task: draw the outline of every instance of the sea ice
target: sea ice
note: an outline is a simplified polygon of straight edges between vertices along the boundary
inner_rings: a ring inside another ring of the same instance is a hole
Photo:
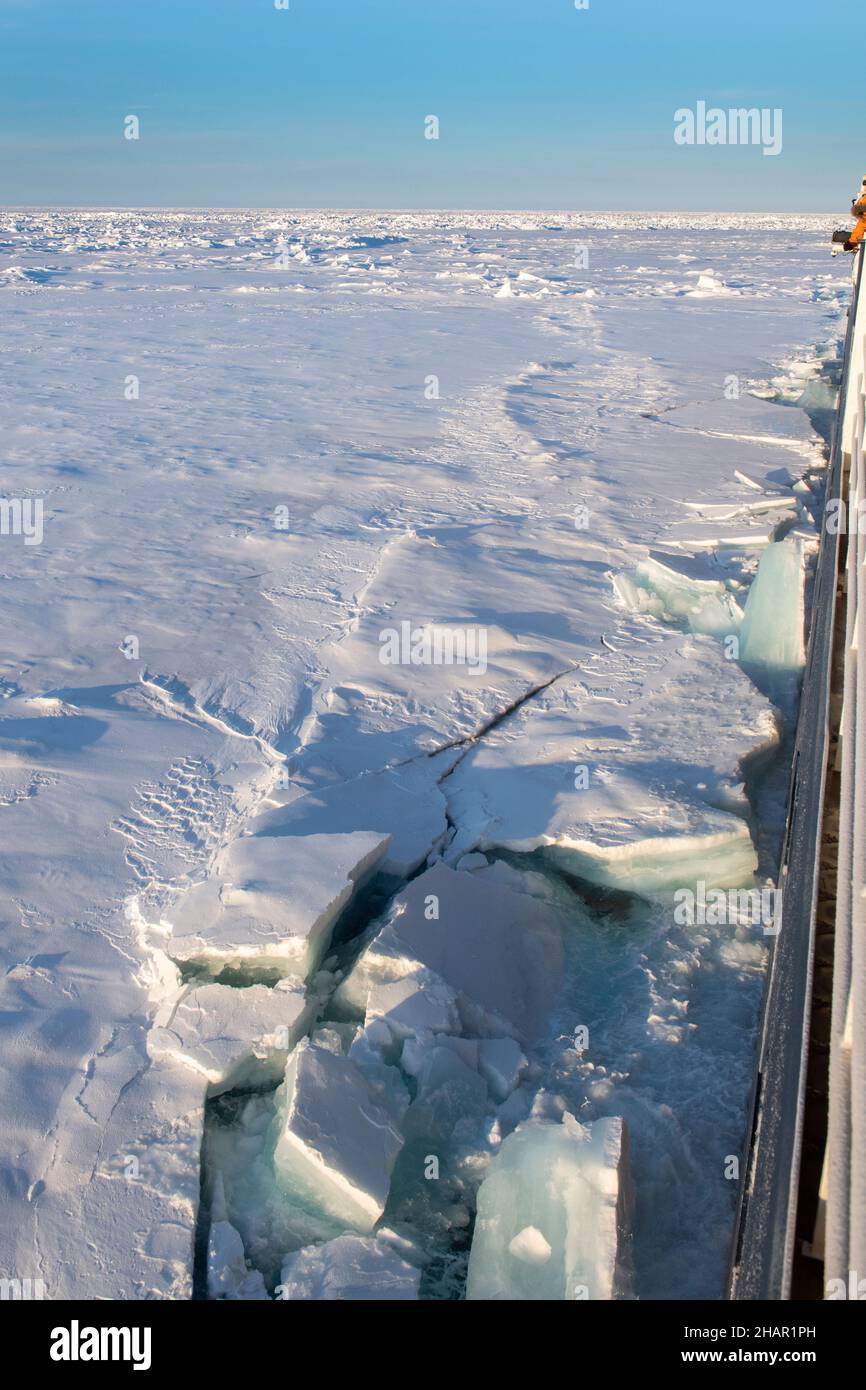
[[[273,792],[265,810],[250,823],[258,836],[292,837],[374,830],[390,839],[376,869],[399,878],[408,878],[422,863],[447,830],[445,798],[437,783],[458,754],[446,753],[395,769],[376,772],[336,786],[325,785],[298,797],[297,790]]]
[[[309,1246],[285,1257],[277,1297],[286,1300],[392,1301],[417,1299],[421,1272],[404,1260],[385,1240],[354,1235],[344,1235],[317,1246]]]
[[[235,839],[217,855],[211,877],[189,890],[168,916],[173,930],[169,950],[175,960],[201,959],[216,967],[227,962],[279,966],[287,975],[305,978],[326,954],[332,928],[342,908],[387,850],[388,838],[367,831],[344,834],[283,837],[248,835]]]
[[[456,995],[464,1032],[480,1037],[511,1035],[523,1040],[537,1038],[543,1030],[561,981],[563,965],[562,922],[557,913],[539,901],[439,863],[417,878],[397,898],[391,916],[364,951],[335,998],[341,1005],[366,1014],[371,993],[384,983],[407,979],[424,970],[439,978]]]
[[[278,1182],[333,1217],[362,1233],[370,1231],[381,1216],[387,1200],[391,1171],[404,1141],[393,1116],[381,1107],[361,1069],[350,1059],[302,1041],[288,1061],[285,1080],[278,1094],[274,1163]]]
[[[404,896],[407,942],[390,923],[351,983],[354,1041],[330,1018],[320,1036],[336,1066],[350,1060],[390,1124],[410,1131],[391,1180],[438,1233],[470,1230],[472,1181],[459,1170],[448,1203],[422,1174],[428,1124],[447,1163],[463,1144],[471,1176],[487,1153],[478,1124],[506,1133],[533,1104],[528,1075],[494,1115],[477,1045],[511,1033],[534,1065],[560,998],[558,953],[533,934],[554,913],[542,874],[466,857],[478,849],[545,847],[569,873],[649,890],[691,876],[731,885],[754,867],[741,763],[774,740],[770,710],[711,638],[672,634],[615,603],[611,582],[650,557],[678,576],[719,582],[741,603],[758,554],[815,494],[816,439],[804,411],[722,391],[733,364],[743,383],[791,369],[767,391],[826,409],[814,345],[838,333],[848,276],[827,274],[821,218],[621,214],[343,213],[51,209],[1,212],[5,392],[0,407],[9,491],[45,499],[44,544],[3,536],[5,668],[0,672],[4,1035],[1,1269],[31,1272],[35,1252],[51,1298],[189,1298],[199,1196],[204,1096],[254,1056],[270,1003],[244,1039],[241,1015],[203,1020],[201,1039],[180,986],[176,966],[298,977],[320,967],[335,917],[366,873],[411,874],[441,852],[455,858],[437,921]],[[640,1288],[648,1297],[718,1295],[730,1213],[707,1130],[734,1144],[743,1126],[761,966],[758,944],[663,936],[648,952],[646,999],[630,973],[635,941],[604,930],[596,994],[601,1019],[614,1015],[593,1088],[626,1107],[621,1051],[642,1079],[629,1111],[653,1219],[644,1226]],[[274,1187],[271,1096],[255,1095],[209,1146],[233,1191],[230,1224],[271,1281],[285,1252],[339,1235],[342,1228]],[[408,621],[486,637],[486,666],[383,664],[382,633]],[[407,979],[426,990],[435,975],[456,996],[462,1037],[425,1030],[401,1042],[405,1071],[425,1083],[410,1117],[395,1055],[418,998],[375,993]],[[764,621],[759,578],[747,640],[754,659],[790,659]],[[711,241],[715,277],[738,294],[685,297],[682,263],[705,269]],[[670,1195],[670,1155],[689,1190],[687,1221]],[[574,269],[573,244],[592,242],[591,269]],[[135,375],[136,398],[123,400],[121,358]],[[627,1046],[618,1014],[624,989],[633,1018]],[[275,264],[279,236],[291,243],[289,268]],[[660,576],[671,603],[680,581]],[[657,1034],[684,1040],[652,1050]]]
[[[561,1124],[528,1120],[504,1140],[478,1192],[477,1213],[470,1256],[467,1291],[468,1300],[608,1300],[628,1293],[628,1250],[631,1227],[627,1132],[620,1118],[599,1119],[586,1128],[567,1114]]]
[[[740,659],[745,670],[778,699],[790,698],[805,665],[805,627],[804,594],[805,570],[804,542],[799,538],[787,538],[766,550],[762,555],[757,574],[747,596],[740,637]]]
[[[546,847],[566,869],[583,878],[645,894],[688,881],[692,868],[709,884],[748,885],[757,863],[749,829],[742,782],[745,760],[774,749],[780,736],[772,707],[735,662],[726,660],[720,644],[707,636],[664,634],[650,646],[621,637],[618,650],[604,653],[591,667],[563,678],[486,736],[443,783],[457,830],[453,854],[463,853],[455,846],[526,853]],[[489,890],[488,870],[466,876]]]
[[[207,1082],[210,1094],[218,1094],[221,1090],[261,1081],[269,1071],[278,1076],[285,1067],[287,1056],[310,1024],[314,1006],[307,1002],[304,991],[286,980],[274,989],[259,984],[237,990],[214,982],[187,990],[164,1025],[153,1027],[148,1034],[148,1053],[154,1061],[171,1057],[187,1065]]]

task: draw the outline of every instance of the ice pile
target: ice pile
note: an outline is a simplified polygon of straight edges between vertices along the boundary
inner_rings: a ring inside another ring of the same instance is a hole
[[[805,590],[807,537],[796,533],[763,548],[757,570],[742,608],[723,581],[700,579],[676,571],[650,558],[640,564],[631,575],[616,575],[613,586],[622,603],[633,612],[653,616],[699,634],[707,634],[722,640],[737,637],[740,665],[761,689],[782,704],[787,703],[805,664]]]
[[[335,994],[331,1011],[348,1022],[326,1022],[291,1055],[278,1095],[274,1137],[274,1170],[277,1183],[291,1198],[363,1235],[371,1231],[387,1208],[393,1169],[405,1145],[417,1140],[423,1153],[407,1155],[401,1166],[403,1187],[421,1179],[427,1151],[452,1152],[456,1134],[480,1136],[483,1126],[519,1087],[528,1060],[523,1049],[545,1031],[563,976],[562,920],[552,909],[525,894],[487,883],[439,863],[408,885]]]
[[[680,624],[693,633],[706,634],[721,638],[738,631],[742,618],[742,612],[735,598],[721,580],[698,579],[682,574],[655,560],[649,559],[639,564],[632,575],[618,575],[614,580],[615,591],[624,605],[633,611]]]

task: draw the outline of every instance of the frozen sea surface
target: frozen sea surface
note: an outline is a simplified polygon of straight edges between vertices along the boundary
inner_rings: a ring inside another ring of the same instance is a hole
[[[826,218],[35,210],[0,215],[2,437],[0,833],[2,985],[0,1274],[44,1279],[48,1297],[190,1297],[196,1234],[212,1292],[264,1298],[284,1265],[293,1298],[382,1280],[382,1298],[461,1293],[478,1184],[521,1119],[624,1117],[632,1135],[635,1291],[641,1298],[720,1296],[736,1192],[725,1161],[741,1151],[767,940],[755,926],[674,927],[669,895],[678,884],[748,885],[772,877],[784,776],[760,782],[791,725],[823,460],[820,437],[848,288],[845,264],[829,261]],[[513,981],[495,1009],[446,949],[485,881],[520,943],[555,918],[562,955],[539,986],[544,1019],[528,1030],[508,1017]],[[346,1097],[325,1157],[302,1150],[305,1174],[328,1162],[328,1193],[353,1189],[367,1225],[351,1244],[330,1200],[281,1188],[272,1157],[306,1143],[292,1107],[317,1124],[318,1078],[338,1070]],[[387,905],[424,868],[449,884],[440,955],[413,945],[412,966],[395,970]],[[387,1112],[393,1150],[374,1172],[361,1117]],[[273,1088],[299,1045],[311,1056],[291,1095]],[[435,1140],[448,1175],[424,1189],[417,1171]],[[199,1220],[204,1110],[216,1115]],[[778,541],[757,598],[746,608],[761,558]],[[745,634],[749,659],[739,664],[727,639]],[[518,1249],[544,1249],[534,1227]]]

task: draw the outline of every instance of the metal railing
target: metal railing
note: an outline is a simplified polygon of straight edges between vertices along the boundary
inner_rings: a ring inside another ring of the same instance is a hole
[[[825,1281],[840,1280],[848,1291],[851,1278],[866,1279],[866,639],[866,520],[866,469],[864,463],[866,404],[866,296],[854,295],[849,370],[841,402],[843,459],[849,467],[846,511],[847,554],[845,567],[846,611],[843,692],[839,755],[840,781],[838,881],[833,966],[833,997],[830,1046],[830,1107],[822,1196],[826,1204]]]
[[[823,527],[812,597],[812,619],[793,759],[786,831],[779,879],[783,904],[779,932],[774,947],[761,1022],[758,1062],[752,1104],[752,1124],[734,1237],[729,1294],[733,1299],[780,1300],[790,1298],[796,1227],[806,1083],[824,799],[826,785],[835,612],[840,553],[840,533]],[[866,300],[860,309],[863,252],[859,250],[854,269],[854,291],[847,327],[839,401],[828,469],[825,502],[841,497],[847,459],[848,403],[853,387],[860,397],[860,442],[863,438],[863,382],[866,377]],[[866,853],[863,818],[864,762],[860,789],[859,854]],[[859,706],[861,723],[866,717],[866,692]],[[852,822],[851,863],[857,857]],[[856,728],[857,710],[852,705],[848,712]],[[840,889],[847,869],[840,863]],[[852,789],[852,807],[856,805],[857,791]],[[861,1106],[866,1104],[866,1092],[861,1092]]]

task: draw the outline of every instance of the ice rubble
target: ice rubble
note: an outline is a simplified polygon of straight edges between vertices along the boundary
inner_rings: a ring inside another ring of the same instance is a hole
[[[249,1269],[241,1235],[228,1220],[222,1179],[217,1175],[212,1196],[207,1254],[207,1285],[209,1298],[250,1301],[267,1299],[268,1295],[261,1271]]]
[[[655,560],[649,559],[638,564],[632,575],[619,575],[614,578],[614,588],[625,606],[636,612],[683,624],[691,632],[722,637],[737,633],[742,619],[742,612],[736,600],[721,580],[702,580],[683,575]]]
[[[396,1184],[398,1201],[419,1207],[419,1186],[426,1201],[444,1201],[422,1177],[431,1152],[453,1164],[463,1145],[476,1149],[499,1112],[507,1129],[528,1112],[530,1097],[516,1107],[509,1125],[505,1112],[509,1098],[517,1095],[529,1063],[523,1046],[544,1034],[562,982],[564,919],[554,909],[522,893],[457,872],[439,863],[406,886],[369,940],[331,1003],[332,1015],[294,1049],[275,1097],[276,1110],[264,1148],[272,1157],[272,1179],[287,1202],[308,1214],[302,1220],[335,1223],[365,1236],[380,1223]],[[331,1260],[345,1251],[333,1241],[318,1253],[308,1249],[291,1269],[288,1297],[306,1297],[305,1288],[339,1282]],[[381,1271],[389,1288],[389,1263],[378,1254],[368,1266]],[[223,1232],[229,1254],[226,1281],[233,1286],[232,1239]],[[374,1242],[346,1247],[354,1256],[377,1249]],[[414,1296],[418,1278],[401,1281],[402,1296]],[[245,1208],[238,1219],[244,1229],[250,1221]],[[444,1219],[431,1215],[431,1232]],[[235,1204],[259,1200],[234,1196]]]
[[[171,955],[177,961],[204,960],[215,971],[228,962],[277,965],[285,974],[305,978],[318,964],[327,950],[333,924],[355,890],[371,872],[387,850],[389,837],[363,831],[350,834],[314,835],[299,837],[240,836],[217,854],[210,877],[190,889],[170,912]]]
[[[277,1298],[291,1300],[332,1300],[351,1301],[374,1299],[378,1301],[415,1300],[418,1295],[420,1271],[407,1262],[382,1238],[343,1235],[319,1245],[308,1246],[286,1257],[277,1293]]]
[[[529,1120],[504,1140],[479,1190],[466,1293],[467,1300],[607,1300],[628,1295],[629,1288],[632,1211],[627,1129],[620,1118],[601,1119],[586,1128],[566,1113],[561,1123]]]
[[[743,668],[764,691],[787,705],[805,663],[805,588],[807,537],[790,535],[763,550],[743,608],[722,580],[699,579],[676,571],[652,559],[641,562],[632,575],[617,575],[613,583],[620,600],[634,612],[647,614],[682,626],[695,634],[708,634],[722,640],[737,638],[738,658]]]

